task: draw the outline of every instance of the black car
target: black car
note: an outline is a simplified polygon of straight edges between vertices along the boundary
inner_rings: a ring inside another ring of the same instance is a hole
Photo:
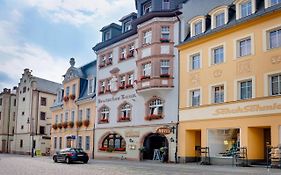
[[[83,151],[83,149],[79,148],[67,148],[56,152],[53,156],[54,163],[55,162],[66,162],[68,164],[75,161],[82,161],[83,163],[87,163],[89,159],[88,154]]]

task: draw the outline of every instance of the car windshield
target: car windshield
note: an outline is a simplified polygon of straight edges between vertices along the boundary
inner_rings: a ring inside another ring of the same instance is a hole
[[[79,148],[75,148],[74,150],[78,153],[83,153],[84,152],[83,149]]]

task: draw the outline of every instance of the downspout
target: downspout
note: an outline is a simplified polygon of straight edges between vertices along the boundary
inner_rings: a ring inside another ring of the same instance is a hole
[[[9,94],[9,101],[8,105],[9,103],[8,114],[8,126],[7,130],[8,128],[7,141],[7,153],[9,153],[9,142],[10,128],[10,118],[11,114],[10,116],[11,110],[11,94]]]

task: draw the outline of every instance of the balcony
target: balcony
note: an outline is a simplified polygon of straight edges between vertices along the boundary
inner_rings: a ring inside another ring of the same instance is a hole
[[[162,75],[159,77],[150,77],[140,78],[142,79],[137,82],[137,91],[140,92],[148,91],[153,90],[159,90],[163,89],[164,90],[168,90],[173,89],[173,80],[174,78],[167,75]]]

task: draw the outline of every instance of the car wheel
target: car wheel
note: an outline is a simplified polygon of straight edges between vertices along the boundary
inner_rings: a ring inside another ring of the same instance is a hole
[[[53,159],[56,164],[57,162],[57,157],[55,156],[54,155]]]
[[[71,162],[69,157],[66,157],[65,162],[68,164],[72,163]]]
[[[83,163],[87,164],[88,162],[88,160],[84,160]]]

